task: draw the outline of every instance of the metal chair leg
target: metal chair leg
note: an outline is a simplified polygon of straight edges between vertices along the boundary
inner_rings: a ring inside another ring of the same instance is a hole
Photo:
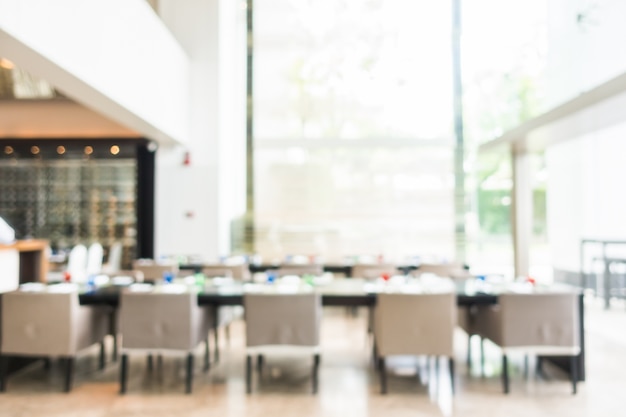
[[[387,381],[386,368],[385,359],[384,357],[380,357],[378,361],[379,365],[378,367],[380,379],[380,384],[381,394],[387,394]]]
[[[316,394],[318,390],[319,374],[320,355],[319,354],[315,354],[313,358],[312,382],[313,394]]]
[[[205,341],[205,345],[204,362],[204,369],[203,367],[204,372],[207,372],[210,368],[210,351],[209,338],[207,337]]]
[[[453,357],[449,358],[449,365],[448,363],[450,376],[451,384],[451,391],[454,396],[455,392],[455,362]]]
[[[67,357],[69,358],[65,358],[65,377],[64,390],[67,394],[71,391],[72,387],[74,368],[74,364],[75,360],[73,357]]]
[[[246,359],[246,391],[249,395],[250,394],[252,390],[252,356],[247,354]]]
[[[128,367],[128,355],[124,353],[121,357],[120,372],[120,394],[125,394],[127,390]]]
[[[192,391],[193,377],[193,371],[194,357],[193,353],[189,353],[187,356],[186,365],[186,384],[185,393],[189,395]]]
[[[103,370],[105,368],[106,360],[106,351],[105,342],[101,340],[100,345],[99,364],[99,370]]]
[[[9,360],[8,356],[0,355],[0,392],[6,392],[6,382],[8,371],[8,364]]]
[[[502,359],[502,374],[503,392],[506,394],[510,393],[509,392],[509,386],[508,365],[508,359],[506,354],[503,354]]]
[[[577,394],[578,371],[578,356],[572,356],[570,359],[570,376],[572,384],[572,393],[573,395]]]

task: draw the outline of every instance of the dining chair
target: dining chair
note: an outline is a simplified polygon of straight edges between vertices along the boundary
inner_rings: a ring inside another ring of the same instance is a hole
[[[119,319],[119,327],[121,342],[120,393],[126,394],[129,368],[129,355],[136,353],[148,354],[148,368],[151,369],[153,355],[173,354],[186,355],[185,393],[190,394],[192,389],[194,362],[194,352],[200,344],[205,343],[205,371],[208,370],[209,362],[208,336],[210,325],[210,316],[207,308],[198,306],[197,294],[175,284],[171,284],[162,288],[163,291],[172,288],[181,288],[178,292],[162,292],[155,287],[147,290],[133,291],[132,287],[123,291],[120,296]]]
[[[67,271],[70,275],[71,282],[84,282],[87,277],[87,258],[88,254],[87,247],[82,244],[78,244],[73,247],[70,252],[68,258]]]
[[[322,275],[323,271],[322,265],[316,264],[282,264],[276,271],[277,276],[280,277],[290,275],[296,275],[300,276],[305,275],[315,275],[317,276]]]
[[[368,263],[358,263],[352,266],[351,278],[362,278],[368,280],[374,280],[386,275],[389,277],[400,274],[400,272],[396,266],[392,264]],[[373,330],[375,325],[374,318],[374,311],[372,306],[367,309],[367,334],[373,334]],[[353,307],[352,314],[357,313]],[[376,361],[376,357],[374,353],[374,361]]]
[[[144,275],[144,280],[155,281],[161,281],[166,272],[172,273],[175,277],[179,272],[179,268],[178,264],[172,263],[159,263],[153,260],[140,259],[142,260],[135,260],[133,263],[133,270],[141,271]]]
[[[214,360],[218,363],[220,355],[219,329],[224,329],[225,337],[227,344],[230,344],[230,327],[231,323],[242,316],[242,310],[241,306],[220,306],[213,309],[212,314],[212,324],[214,339]],[[219,277],[232,278],[238,281],[249,280],[249,270],[247,264],[230,265],[224,264],[204,264],[201,270],[202,274],[208,278],[213,277]]]
[[[463,264],[456,262],[451,263],[421,263],[418,268],[411,273],[417,276],[428,273],[443,277],[447,277],[453,279],[466,279],[471,276],[468,270],[464,266]]]
[[[480,340],[480,355],[481,373],[484,373],[484,342],[479,330],[479,325],[477,317],[478,309],[483,307],[471,306],[462,306],[457,309],[457,324],[467,335],[467,357],[466,362],[469,370],[472,368],[472,339],[477,335]],[[471,274],[465,268],[463,264],[456,262],[450,263],[423,263],[419,265],[419,268],[411,272],[411,275],[418,277],[424,274],[433,274],[437,276],[449,278],[455,281],[463,281],[471,278]]]
[[[381,394],[387,394],[387,381],[386,358],[390,356],[402,355],[419,356],[434,356],[438,359],[442,356],[447,356],[452,390],[454,394],[454,330],[456,323],[456,294],[451,291],[441,293],[382,293],[378,294],[375,310],[375,322],[374,331],[376,355],[378,359],[378,365]]]
[[[72,387],[75,359],[79,352],[95,344],[100,343],[99,370],[105,367],[105,351],[104,338],[107,333],[108,319],[105,310],[99,307],[80,306],[77,289],[66,287],[72,284],[60,284],[50,287],[50,291],[63,288],[65,292],[49,292],[47,288],[40,291],[13,291],[2,295],[2,317],[0,341],[0,391],[5,391],[9,356],[61,357],[65,363],[65,372],[64,391],[69,392]]]
[[[572,393],[576,395],[579,370],[578,366],[581,349],[580,345],[578,300],[579,294],[573,292],[551,293],[503,293],[498,296],[498,304],[491,307],[480,310],[478,319],[481,323],[483,336],[502,348],[502,375],[503,393],[509,393],[509,380],[508,357],[511,353],[517,352],[545,356],[565,356],[570,358],[570,376],[572,387]]]
[[[104,252],[101,244],[97,242],[90,244],[87,253],[87,259],[86,270],[87,276],[98,274],[102,272]]]
[[[246,389],[249,394],[252,390],[252,357],[256,355],[258,368],[260,371],[266,355],[284,352],[295,352],[313,356],[312,370],[312,391],[316,394],[318,387],[318,377],[320,358],[320,329],[322,313],[321,295],[314,293],[285,293],[281,294],[247,293],[244,297],[244,304],[246,327]]]
[[[248,264],[223,264],[202,264],[202,272],[207,276],[230,276],[234,279],[241,281],[249,281],[251,277],[249,268]],[[219,273],[220,274],[224,273],[226,275],[214,275]]]
[[[109,248],[107,257],[107,261],[102,267],[102,272],[104,273],[113,274],[122,269],[122,263],[123,247],[122,242],[119,241],[112,244]]]
[[[210,278],[220,277],[229,278],[234,278],[232,270],[222,265],[216,265],[212,266],[202,266],[201,272],[205,277]]]
[[[351,274],[353,278],[362,278],[370,280],[378,278],[385,274],[391,276],[400,274],[400,272],[396,266],[392,264],[369,264],[359,263],[352,266],[352,272]]]

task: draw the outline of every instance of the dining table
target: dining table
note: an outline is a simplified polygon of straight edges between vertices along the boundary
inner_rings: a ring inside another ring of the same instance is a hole
[[[377,295],[382,292],[394,292],[429,291],[429,285],[424,285],[417,280],[401,279],[395,282],[375,281],[353,278],[346,278],[318,280],[308,278],[306,283],[299,279],[289,284],[270,282],[246,282],[236,281],[230,278],[219,278],[207,279],[200,284],[189,276],[183,283],[197,293],[199,305],[209,307],[216,316],[220,307],[231,306],[243,306],[245,294],[249,292],[279,292],[314,291],[321,295],[322,305],[328,307],[365,307],[371,309],[376,306]],[[498,304],[498,295],[504,291],[511,291],[511,285],[478,283],[473,280],[452,281],[452,291],[456,292],[457,306],[469,308]],[[98,305],[109,306],[114,309],[118,307],[121,293],[129,285],[106,285],[90,288],[82,287],[79,296],[80,305]],[[578,311],[581,351],[579,357],[579,369],[578,376],[580,381],[585,381],[585,334],[583,293],[577,288],[564,285],[557,286],[543,286],[540,291],[576,291],[579,295]],[[539,359],[550,362],[569,373],[570,363],[569,358],[548,356]],[[530,288],[528,283],[518,284],[516,290],[529,291],[538,291],[534,288]]]

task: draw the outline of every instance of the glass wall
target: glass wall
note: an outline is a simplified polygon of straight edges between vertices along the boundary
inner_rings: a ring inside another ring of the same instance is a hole
[[[339,1],[335,0],[299,1],[255,0],[254,47],[255,248],[265,258],[278,259],[290,254],[322,255],[327,260],[356,255],[369,255],[401,260],[407,257],[450,258],[454,255],[454,237],[451,42],[451,12],[449,2],[419,2],[408,0]]]

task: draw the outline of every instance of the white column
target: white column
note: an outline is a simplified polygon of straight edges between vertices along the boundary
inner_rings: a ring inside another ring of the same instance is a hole
[[[512,201],[511,217],[514,253],[514,271],[516,276],[529,276],[530,258],[530,244],[532,235],[533,213],[532,178],[530,164],[530,155],[526,153],[518,151],[513,148],[511,157],[513,178]]]

